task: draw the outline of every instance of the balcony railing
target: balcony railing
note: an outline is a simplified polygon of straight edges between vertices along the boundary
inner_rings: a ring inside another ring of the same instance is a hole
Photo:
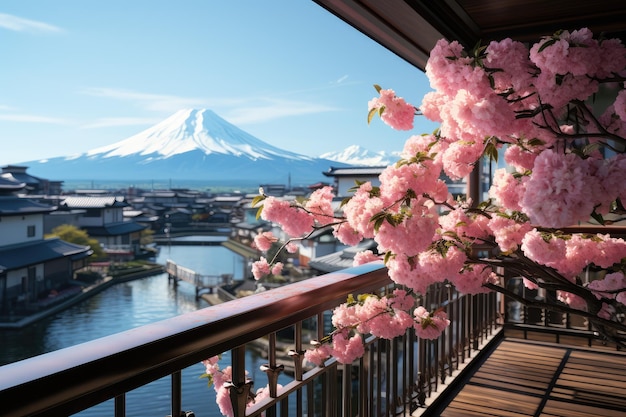
[[[346,300],[347,294],[384,293],[393,288],[384,267],[367,265],[313,278],[79,345],[0,367],[0,405],[3,416],[50,416],[69,415],[115,398],[111,415],[125,416],[126,393],[166,376],[171,378],[171,416],[187,415],[181,394],[181,371],[209,357],[230,351],[233,371],[231,394],[236,415],[264,415],[383,416],[408,415],[415,409],[423,406],[429,396],[438,390],[442,382],[473,355],[478,347],[499,329],[498,297],[495,293],[461,297],[450,287],[443,285],[432,286],[421,302],[426,306],[444,306],[453,323],[440,339],[433,341],[417,339],[413,330],[391,341],[368,338],[365,356],[349,365],[342,365],[330,358],[323,367],[303,368],[303,354],[311,338],[321,338],[330,330],[329,311]],[[258,387],[270,384],[271,396],[246,410],[245,404],[247,396],[245,346],[263,339],[268,349],[267,381],[256,381]],[[279,357],[277,332],[288,328],[293,329],[289,359]],[[291,382],[278,389],[276,376],[286,361],[293,361]]]

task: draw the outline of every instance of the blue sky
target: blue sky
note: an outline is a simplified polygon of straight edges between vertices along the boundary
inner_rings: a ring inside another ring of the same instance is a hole
[[[183,108],[209,108],[227,120],[264,141],[284,149],[312,156],[358,144],[373,151],[398,151],[408,135],[433,131],[435,125],[419,118],[414,132],[394,132],[377,119],[369,126],[366,121],[368,100],[377,95],[372,84],[393,89],[412,104],[419,105],[422,97],[431,88],[423,73],[357,31],[310,0],[178,0],[118,0],[96,1],[70,0],[3,0],[0,5],[0,137],[3,145],[0,154],[0,165],[75,154],[122,140],[147,128]]]

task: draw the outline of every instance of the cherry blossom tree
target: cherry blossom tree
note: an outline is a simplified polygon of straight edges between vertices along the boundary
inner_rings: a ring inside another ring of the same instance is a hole
[[[342,204],[339,214],[333,210],[330,186],[316,191],[304,202],[288,202],[261,193],[255,200],[263,220],[278,223],[291,238],[286,244],[305,238],[318,228],[331,227],[336,238],[348,246],[366,239],[375,239],[378,253],[367,251],[355,257],[356,263],[383,261],[397,289],[388,295],[365,294],[348,300],[333,311],[334,332],[305,353],[306,360],[320,366],[331,354],[341,363],[349,363],[363,354],[363,338],[369,334],[391,340],[413,327],[420,338],[436,339],[450,323],[443,309],[431,311],[415,303],[431,284],[445,281],[467,295],[496,290],[524,304],[585,317],[603,337],[625,348],[626,278],[626,241],[615,225],[624,220],[626,196],[626,49],[620,40],[596,37],[587,29],[550,35],[531,46],[507,39],[467,51],[456,41],[440,40],[432,51],[425,70],[433,89],[416,108],[391,90],[375,86],[380,95],[369,102],[368,123],[378,116],[393,129],[412,130],[415,116],[423,116],[441,125],[434,133],[408,137],[398,162],[383,170],[378,187],[368,182],[357,184],[353,195]],[[463,180],[486,158],[497,161],[503,156],[507,167],[496,170],[486,201],[453,198],[444,179]],[[539,301],[525,298],[506,288],[505,279],[520,276],[527,288],[545,290],[558,295],[553,301]],[[275,261],[262,259],[253,268],[256,279],[271,272]],[[265,233],[257,243],[259,247],[276,239]],[[585,232],[585,225],[594,225],[595,233]]]
[[[562,31],[539,41],[532,47],[507,39],[467,51],[457,42],[439,41],[431,53],[426,72],[434,91],[427,94],[418,109],[390,90],[375,86],[380,95],[369,102],[368,123],[378,114],[384,123],[397,130],[411,130],[416,114],[440,123],[440,128],[432,134],[410,136],[405,144],[399,161],[383,170],[378,187],[368,182],[358,185],[339,215],[332,211],[330,186],[316,191],[303,203],[288,202],[261,194],[254,203],[261,204],[261,218],[280,224],[283,230],[294,239],[306,237],[313,229],[331,226],[337,239],[350,246],[364,239],[375,239],[380,257],[370,252],[356,257],[358,263],[382,258],[393,281],[406,292],[382,297],[371,295],[349,300],[334,311],[331,349],[320,345],[307,356],[311,362],[320,364],[320,349],[342,362],[352,362],[362,351],[362,334],[393,338],[412,325],[420,337],[436,338],[449,323],[443,311],[431,312],[406,300],[407,295],[423,294],[431,283],[446,281],[468,295],[496,290],[524,303],[585,316],[605,337],[623,345],[623,340],[615,338],[615,330],[626,331],[622,320],[626,298],[626,243],[623,238],[606,233],[583,233],[575,227],[588,223],[603,226],[621,220],[626,199],[626,90],[626,50],[619,40],[595,38],[587,28],[572,32]],[[477,202],[452,198],[443,175],[454,180],[466,178],[485,157],[495,160],[503,153],[507,167],[496,170],[487,201]],[[551,303],[528,300],[506,289],[504,277],[522,277],[528,288],[540,288],[557,293],[558,301]],[[267,272],[272,261],[262,260],[254,269]],[[585,281],[591,270],[598,279]]]

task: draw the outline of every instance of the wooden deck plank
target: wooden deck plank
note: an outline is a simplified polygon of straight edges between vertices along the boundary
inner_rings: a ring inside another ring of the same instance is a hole
[[[455,409],[482,411],[496,413],[495,415],[525,415],[532,416],[540,402],[540,398],[520,394],[512,392],[508,392],[490,388],[467,385],[455,398],[449,406]]]
[[[543,417],[626,417],[626,353],[601,350],[597,351],[583,346],[548,344],[542,342],[504,339],[474,373],[467,379],[465,384],[439,415],[445,417],[466,417],[487,416],[517,417],[539,415]]]
[[[626,410],[619,410],[603,408],[598,406],[587,406],[575,403],[570,403],[563,401],[549,400],[543,410],[542,417],[547,416],[572,417],[624,417]]]

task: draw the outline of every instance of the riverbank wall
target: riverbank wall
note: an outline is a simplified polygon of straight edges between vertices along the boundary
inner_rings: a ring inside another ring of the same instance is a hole
[[[86,286],[79,292],[49,307],[26,316],[22,316],[14,320],[4,321],[0,321],[0,329],[20,329],[45,318],[55,314],[87,299],[114,285],[159,274],[166,272],[162,265],[153,264],[141,270],[117,276],[108,276],[93,284]]]

